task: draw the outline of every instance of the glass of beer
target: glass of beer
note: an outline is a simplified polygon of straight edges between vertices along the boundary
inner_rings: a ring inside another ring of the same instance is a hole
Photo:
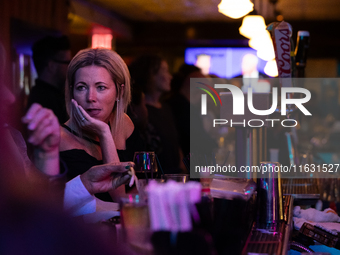
[[[135,250],[143,253],[147,253],[152,251],[152,245],[150,240],[151,236],[150,223],[148,206],[146,200],[141,199],[139,195],[131,195],[131,193],[128,197],[122,198],[120,203],[121,213],[121,222],[125,241]]]

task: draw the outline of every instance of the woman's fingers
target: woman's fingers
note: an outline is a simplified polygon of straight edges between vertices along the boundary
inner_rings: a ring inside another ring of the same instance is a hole
[[[32,139],[32,144],[36,145],[40,145],[44,150],[49,150],[49,149],[59,145],[60,139],[60,135],[59,124],[49,121],[48,123],[44,123],[44,125],[40,125],[29,138]]]
[[[97,136],[101,136],[109,131],[109,125],[105,122],[92,117],[73,99],[71,100],[72,108],[71,117],[75,124],[81,129],[89,133],[93,134]]]
[[[82,119],[84,117],[79,114],[78,106],[78,103],[73,99],[71,100],[72,110],[72,114],[73,112],[72,116],[77,123],[81,126],[82,124]]]
[[[79,115],[80,116],[82,117],[81,120],[85,119],[86,120],[90,120],[90,118],[91,118],[85,110],[79,105],[78,104],[77,111]]]
[[[22,118],[23,123],[26,123],[27,125],[28,130],[34,133],[35,131],[45,127],[46,126],[54,120],[54,118],[56,119],[55,115],[53,114],[52,110],[44,108],[37,104],[34,104],[29,110],[26,115]]]
[[[42,106],[40,104],[34,103],[29,109],[26,114],[22,119],[22,122],[27,124],[28,123],[31,121],[32,121],[33,118],[40,109],[42,109]]]
[[[33,104],[30,108],[26,114],[22,119],[23,123],[27,124],[27,127],[29,131],[29,136],[28,141],[35,146],[40,146],[42,150],[49,150],[59,145],[60,139],[60,134],[59,123],[57,119],[52,110],[44,108],[38,104]]]
[[[59,145],[60,139],[60,132],[59,123],[55,116],[50,116],[39,122],[35,129],[33,130],[32,131],[29,137],[28,141],[34,145],[36,146],[40,146],[42,150],[49,150],[52,148],[54,148]]]
[[[130,167],[133,166],[133,162],[127,162],[119,163],[121,162],[116,162],[114,163],[109,163],[101,165],[94,166],[90,168],[87,172],[87,174],[92,181],[102,181],[108,179],[106,178],[111,178],[116,174],[123,174],[129,171]]]
[[[23,123],[27,124],[27,128],[31,131],[36,129],[40,122],[44,121],[44,119],[48,118],[48,116],[54,113],[50,110],[42,107],[41,105],[37,104],[33,104],[30,108],[27,113],[22,119]]]
[[[116,178],[114,178],[112,184],[113,184],[113,188],[116,188],[126,183],[129,179],[130,178],[132,177],[128,175],[121,175]]]
[[[83,127],[88,125],[92,123],[93,121],[89,114],[73,99],[70,101],[72,102],[73,112],[73,116],[75,119],[77,123],[80,127]]]
[[[106,169],[110,174],[113,173],[123,173],[128,172],[132,169],[133,170],[134,163],[132,162],[123,162],[119,163],[109,163],[106,165]]]
[[[134,169],[133,168],[135,164],[133,163],[135,162],[121,162],[121,165],[124,166],[125,169],[130,170],[130,168]]]
[[[29,128],[29,129],[31,132],[28,141],[34,145],[38,145],[42,140],[45,135],[46,132],[51,132],[50,122],[53,121],[48,117],[46,117],[40,122],[39,123],[33,130]]]

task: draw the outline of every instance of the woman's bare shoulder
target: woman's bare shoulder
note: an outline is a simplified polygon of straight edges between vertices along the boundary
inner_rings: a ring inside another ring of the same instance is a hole
[[[126,139],[131,136],[132,133],[134,129],[134,125],[132,121],[128,115],[126,114],[124,114],[123,119],[123,124],[124,132]]]
[[[60,141],[59,151],[64,151],[74,149],[79,147],[78,143],[73,134],[72,134],[64,128],[62,127],[60,127],[61,140]]]

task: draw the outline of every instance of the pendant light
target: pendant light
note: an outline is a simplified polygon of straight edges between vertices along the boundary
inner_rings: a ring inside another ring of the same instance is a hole
[[[220,4],[218,6],[218,11],[223,14],[231,18],[236,19],[240,18],[248,14],[249,12],[253,11],[253,8],[254,4],[248,0],[222,0]]]

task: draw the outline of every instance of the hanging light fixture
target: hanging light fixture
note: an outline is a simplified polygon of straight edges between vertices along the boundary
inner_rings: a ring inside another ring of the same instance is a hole
[[[250,39],[248,43],[250,47],[254,48],[257,52],[257,57],[258,57],[266,61],[268,61],[263,71],[268,75],[272,77],[278,76],[278,72],[276,63],[275,58],[275,54],[272,40],[270,34],[267,29],[264,18],[260,15],[249,15],[245,17],[244,16],[241,27],[239,29],[240,34],[245,37]]]
[[[257,35],[257,34],[266,30],[266,26],[264,18],[260,15],[249,15],[245,17],[244,16],[241,27],[239,29],[240,34],[250,39],[251,38]]]
[[[266,74],[272,77],[276,77],[278,76],[278,72],[277,65],[275,59],[271,59],[273,60],[268,61],[264,69],[265,74]]]
[[[271,59],[275,58],[275,54],[272,40],[268,31],[266,30],[249,40],[249,46],[257,50],[257,56],[262,59],[266,61],[273,60]]]
[[[259,15],[247,15],[243,20],[242,25],[239,30],[242,35],[250,39],[248,43],[250,47],[254,48],[257,52],[257,56],[262,59],[266,61],[272,60],[275,56],[273,44],[270,34],[266,29],[266,25],[263,17]]]
[[[271,38],[270,33],[266,30],[265,30],[257,36],[253,37],[249,42],[250,47],[254,47],[257,51],[257,56],[262,59],[266,61],[269,61],[275,58],[275,53],[272,39]]]
[[[272,39],[271,41],[270,33],[266,30],[264,30],[257,35],[251,38],[248,43],[250,47],[256,50],[261,49],[263,46],[264,45],[272,44]]]
[[[253,9],[254,4],[248,0],[222,0],[218,7],[219,12],[231,18],[236,19],[240,18],[244,16],[250,12],[254,10]]]
[[[261,48],[257,50],[257,56],[262,59],[266,61],[267,61],[271,60],[275,58],[275,54],[274,50],[273,45],[263,45],[263,47],[261,47]]]

